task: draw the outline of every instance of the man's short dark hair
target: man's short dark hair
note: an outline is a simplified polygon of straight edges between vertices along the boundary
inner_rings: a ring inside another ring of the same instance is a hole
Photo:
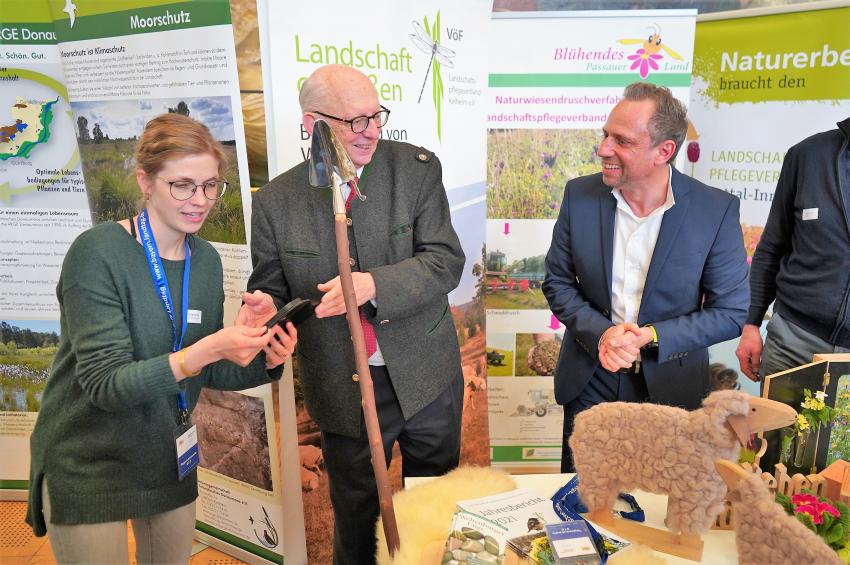
[[[671,91],[667,88],[644,82],[636,82],[627,86],[624,92],[624,99],[635,101],[652,100],[655,104],[655,111],[649,122],[648,127],[651,139],[655,146],[669,139],[675,143],[675,150],[668,162],[672,164],[684,142],[687,131],[687,112],[685,106],[672,95]]]

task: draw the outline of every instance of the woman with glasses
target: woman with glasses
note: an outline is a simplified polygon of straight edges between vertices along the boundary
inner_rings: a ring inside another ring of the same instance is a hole
[[[203,386],[233,391],[258,386],[280,377],[280,365],[292,354],[297,338],[294,327],[266,329],[263,323],[276,312],[271,296],[258,292],[243,295],[244,303],[232,327],[223,327],[224,290],[221,261],[214,247],[196,235],[227,185],[223,179],[229,157],[204,125],[182,115],[166,114],[149,121],[136,147],[136,176],[145,204],[136,217],[99,224],[79,236],[68,250],[57,287],[60,310],[61,338],[31,441],[31,466],[28,521],[38,537],[48,533],[58,563],[128,563],[127,520],[132,520],[139,563],[186,563],[189,558],[195,520],[197,437],[190,415]]]

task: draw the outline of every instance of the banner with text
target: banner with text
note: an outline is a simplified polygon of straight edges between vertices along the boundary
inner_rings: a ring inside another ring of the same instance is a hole
[[[492,465],[519,472],[558,471],[561,459],[563,408],[555,402],[553,376],[565,329],[551,313],[540,286],[545,275],[544,262],[567,180],[601,171],[596,151],[608,115],[628,84],[642,80],[669,87],[678,99],[688,102],[696,12],[691,10],[655,11],[545,12],[494,14],[488,50],[490,54],[487,149],[487,219],[485,301],[487,316],[486,358],[488,381],[489,424]]]
[[[25,498],[28,483],[30,454],[29,442],[59,338],[59,309],[54,292],[64,255],[69,245],[91,222],[70,104],[50,11],[46,2],[5,1],[0,17],[0,37],[4,46],[0,53],[0,413],[0,491],[8,498]]]
[[[689,129],[686,172],[706,183],[729,192],[741,198],[741,219],[748,255],[752,256],[766,221],[785,154],[789,148],[810,135],[836,128],[836,123],[850,116],[850,7],[701,22],[697,25],[692,102],[689,115],[693,128]]]
[[[309,157],[310,141],[302,127],[298,96],[302,81],[320,66],[336,62],[359,69],[373,81],[381,104],[392,112],[380,138],[405,142],[432,150],[440,159],[454,225],[468,260],[459,286],[449,297],[461,347],[465,385],[462,462],[487,465],[488,459],[483,320],[480,292],[484,216],[485,134],[486,43],[491,5],[489,1],[449,2],[441,0],[403,4],[386,0],[353,3],[337,0],[311,4],[267,2],[263,59],[269,144],[270,177],[274,177]],[[327,497],[327,476],[309,471],[303,484],[307,523],[331,523],[332,515]],[[299,407],[299,438],[304,447],[317,443],[318,431],[301,403]],[[322,562],[326,533],[307,531],[311,561]],[[316,20],[317,8],[323,14],[320,22]],[[397,457],[390,472],[397,472]]]
[[[33,200],[41,192],[51,192],[50,211],[74,210],[81,221],[72,234],[57,220],[39,226],[38,239],[21,242],[22,254],[50,262],[31,285],[15,283],[15,292],[37,292],[58,318],[54,290],[65,251],[76,234],[93,223],[128,218],[136,214],[140,193],[134,175],[134,145],[148,120],[166,111],[187,115],[205,124],[233,157],[226,175],[231,187],[217,203],[199,235],[214,244],[223,261],[227,324],[232,322],[250,271],[246,219],[250,213],[248,173],[229,1],[223,0],[176,2],[129,0],[112,4],[82,0],[74,2],[26,2],[25,14],[44,13],[42,27],[31,27],[27,35],[53,48],[53,54],[36,57],[35,47],[19,50],[20,62],[51,62],[61,70],[67,92],[57,99],[60,120],[53,120],[58,134],[65,120],[78,165],[76,174],[71,166],[40,166],[26,182],[37,185],[30,195],[12,186],[12,207],[35,206]],[[290,468],[282,471],[271,385],[243,393],[204,393],[196,411],[202,462],[197,527],[204,540],[250,561],[283,563],[285,530],[295,528],[303,541],[303,521],[289,519],[283,529],[284,474],[298,474],[295,458],[282,462]],[[29,94],[30,99],[14,105],[14,116],[32,123],[32,131],[19,120],[12,144],[19,168],[23,159],[46,157],[63,149],[59,138],[50,141],[41,133],[44,148],[13,145],[19,140],[50,124],[50,105],[41,110],[41,125],[31,122],[23,109],[41,99]],[[37,317],[38,307],[20,299],[13,302],[19,317]],[[32,75],[6,65],[2,72],[31,80]],[[300,490],[287,492],[300,509]],[[37,376],[48,377],[49,362]],[[4,39],[15,32],[4,26]],[[17,33],[23,38],[22,28],[16,24]],[[19,458],[28,467],[28,456]]]

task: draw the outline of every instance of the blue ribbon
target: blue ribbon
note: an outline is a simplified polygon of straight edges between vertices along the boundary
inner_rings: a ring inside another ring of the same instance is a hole
[[[589,510],[580,499],[578,493],[578,476],[574,475],[571,479],[554,494],[551,499],[553,502],[554,510],[562,520],[579,520],[585,522],[591,535],[592,540],[598,551],[600,556],[600,565],[604,565],[607,561],[608,555],[604,547],[604,542],[601,536],[595,529],[581,514],[585,513]]]
[[[609,556],[604,546],[604,541],[601,535],[595,529],[581,514],[588,512],[588,508],[581,500],[578,493],[578,475],[574,475],[571,479],[552,496],[554,510],[562,520],[580,520],[586,522],[593,541],[599,551],[601,557],[600,565],[605,564]],[[628,503],[633,510],[629,512],[619,512],[625,518],[641,522],[645,520],[644,512],[638,504],[635,498],[629,494],[619,493],[618,498]]]
[[[181,313],[181,331],[178,337],[174,314],[173,303],[168,282],[162,264],[154,236],[150,228],[148,214],[146,209],[142,209],[137,219],[138,230],[143,249],[147,257],[152,278],[166,313],[171,321],[173,347],[171,351],[175,352],[180,349],[187,329],[188,319],[189,291],[189,284],[191,265],[191,254],[188,237],[185,238],[185,259],[183,277]],[[178,394],[178,408],[182,415],[189,413],[184,389],[181,387]]]

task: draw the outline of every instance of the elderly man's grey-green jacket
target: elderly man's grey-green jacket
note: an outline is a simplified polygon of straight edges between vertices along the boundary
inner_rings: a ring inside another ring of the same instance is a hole
[[[349,232],[350,254],[357,261],[355,269],[370,272],[375,280],[377,308],[365,303],[367,318],[374,323],[377,339],[402,410],[406,420],[430,403],[455,379],[462,378],[457,338],[447,296],[459,283],[465,258],[452,224],[439,161],[431,152],[405,143],[380,140],[372,159],[361,174],[360,187],[367,201],[352,200]],[[254,195],[251,245],[254,270],[248,284],[249,290],[260,289],[271,294],[280,306],[295,297],[321,299],[316,285],[338,276],[331,191],[309,187],[306,161],[277,177]],[[319,319],[313,317],[299,326],[297,351],[302,387],[309,413],[323,431],[357,437],[360,425],[361,402],[358,383],[351,379],[355,369],[353,351],[345,316]]]

